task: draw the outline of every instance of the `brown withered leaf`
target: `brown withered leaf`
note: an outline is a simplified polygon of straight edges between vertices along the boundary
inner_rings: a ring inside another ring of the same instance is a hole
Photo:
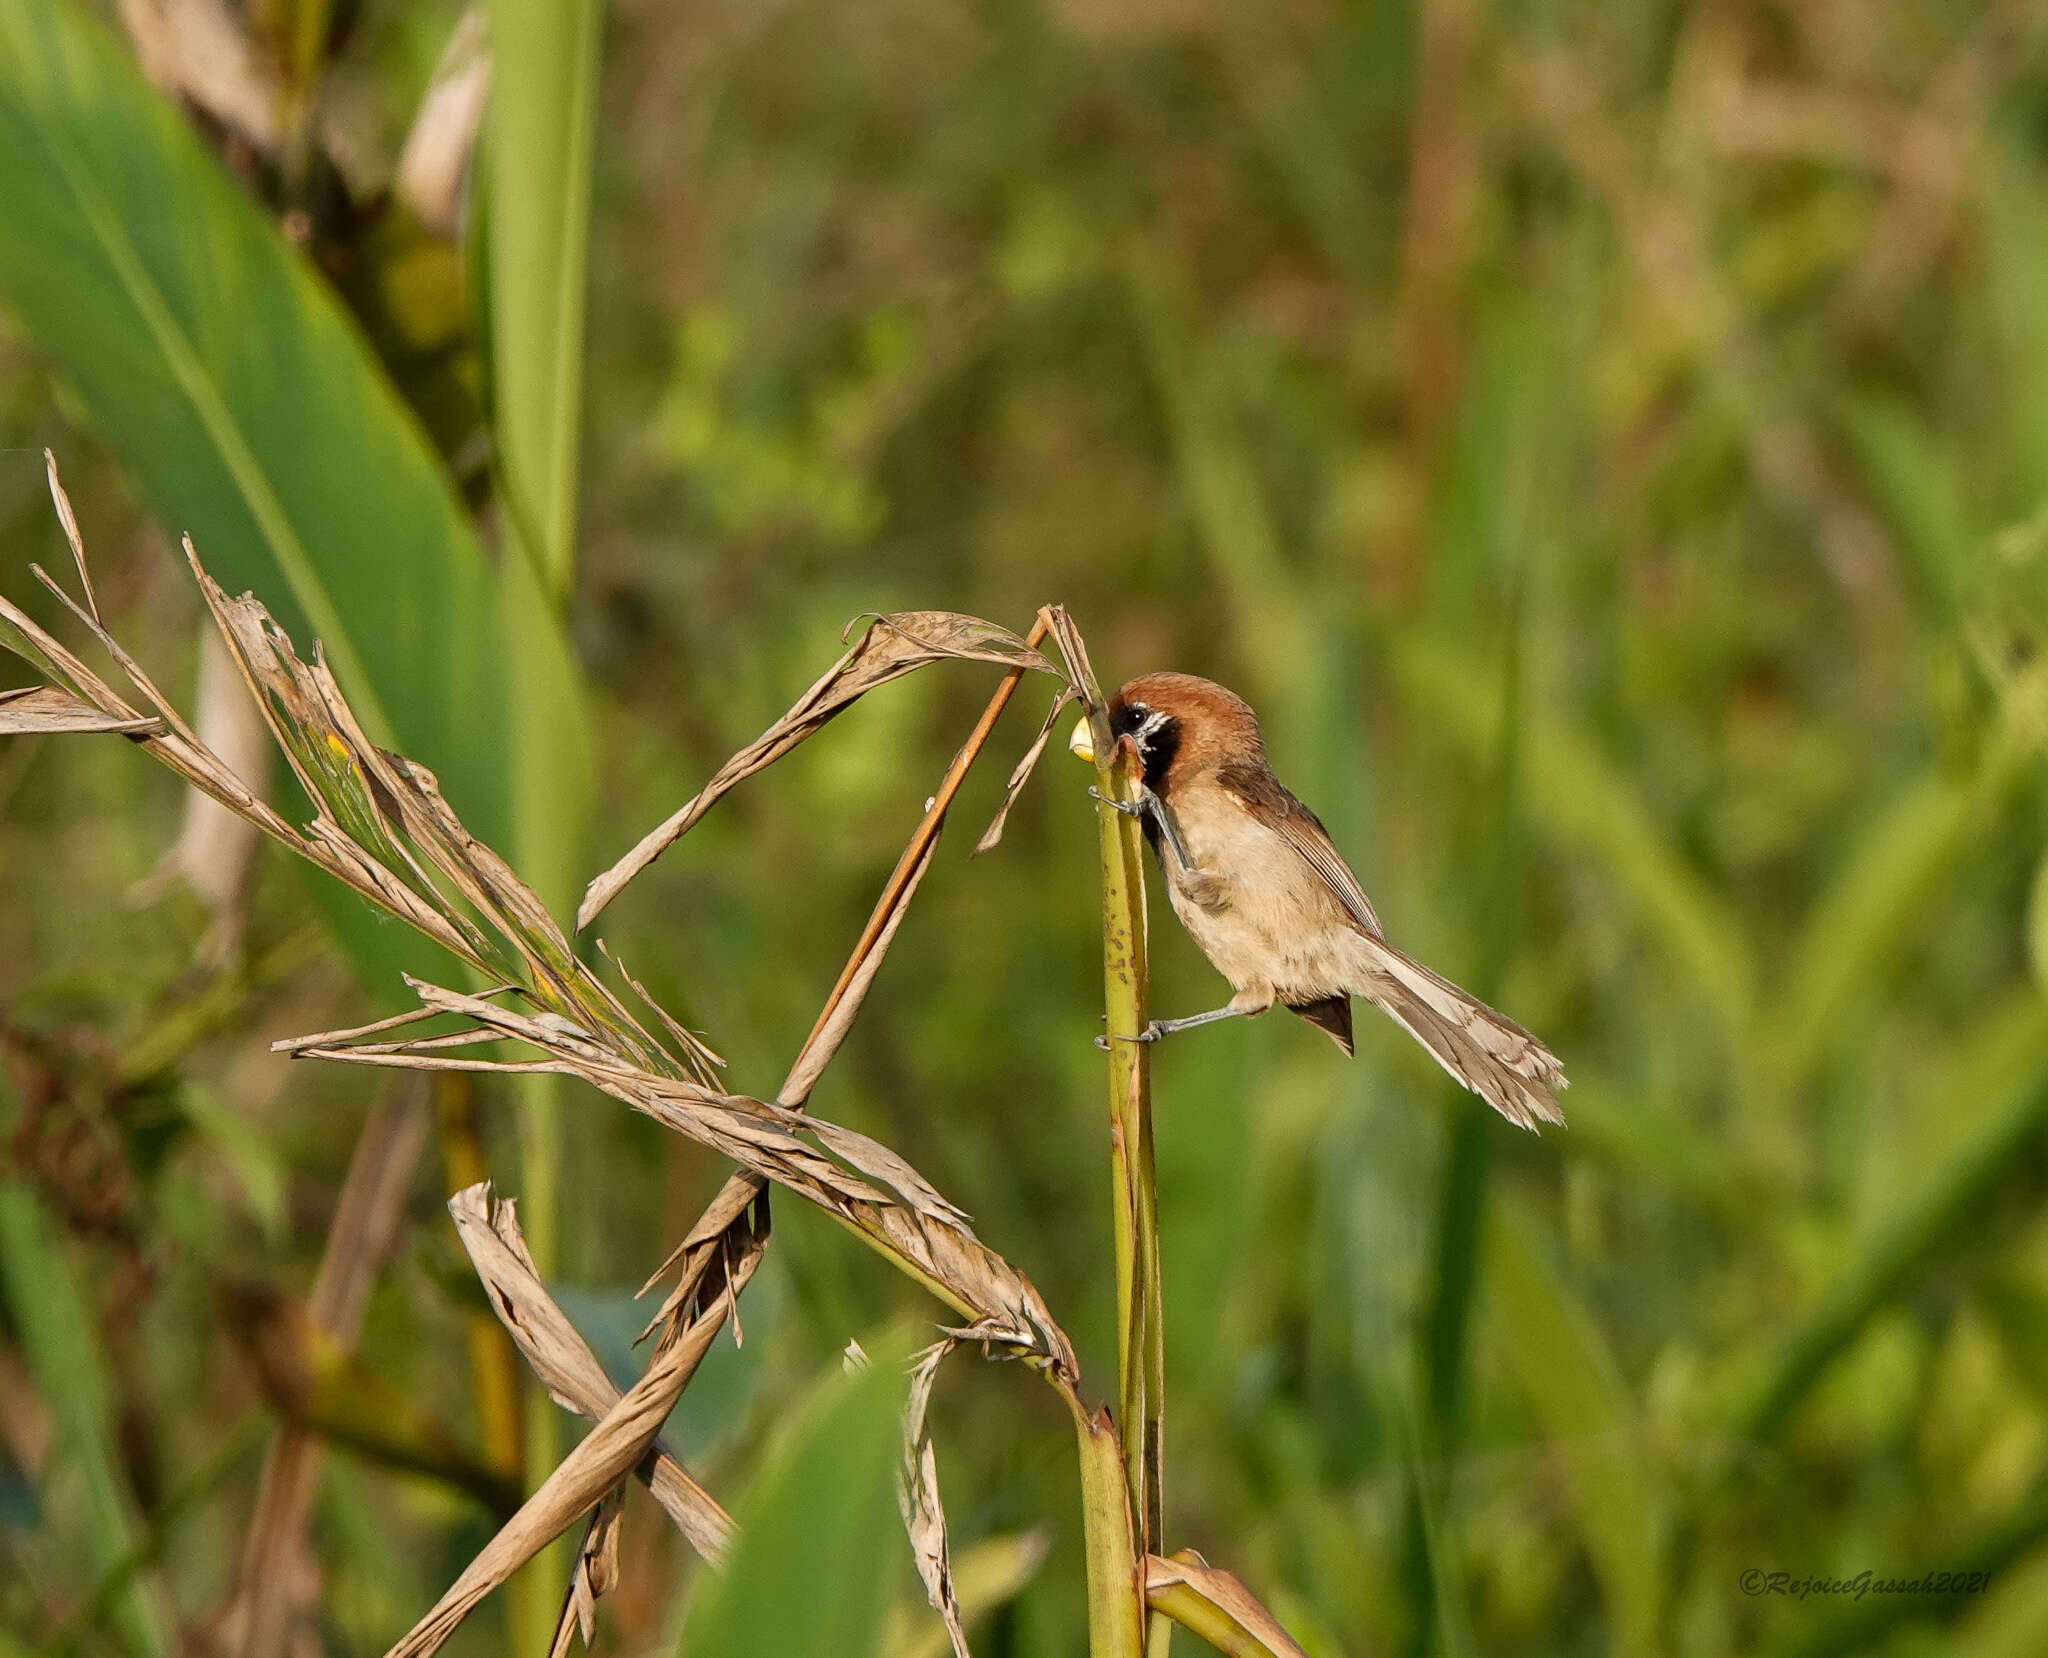
[[[0,735],[92,733],[157,734],[165,729],[162,719],[138,714],[128,717],[110,713],[56,686],[24,687],[0,693]]]
[[[576,916],[577,931],[587,927],[620,890],[699,820],[725,792],[789,752],[866,692],[926,665],[947,659],[989,662],[1006,667],[1058,672],[1055,666],[1009,631],[982,620],[950,612],[919,611],[877,616],[854,645],[773,725],[727,761],[697,795],[647,835],[614,866],[590,882]]]
[[[1301,1647],[1233,1573],[1209,1566],[1193,1550],[1183,1550],[1168,1558],[1149,1554],[1144,1560],[1147,1604],[1198,1634],[1221,1652],[1240,1658],[1307,1658]]]
[[[1070,688],[1063,688],[1049,710],[1039,731],[1008,779],[999,809],[973,850],[975,856],[994,848],[1001,839],[1009,813],[1036,765],[1054,730],[1060,714],[1075,695]]]
[[[958,1343],[950,1337],[927,1348],[916,1357],[903,1414],[904,1462],[898,1481],[899,1508],[930,1605],[939,1615],[956,1658],[971,1658],[953,1577],[947,1526],[938,1484],[936,1457],[928,1422],[930,1396],[939,1366]]]
[[[592,1420],[601,1419],[621,1397],[618,1388],[546,1289],[525,1245],[512,1200],[497,1201],[487,1181],[456,1193],[447,1203],[460,1238],[488,1294],[492,1308],[552,1398],[563,1407]],[[634,1471],[692,1546],[714,1564],[724,1558],[734,1535],[734,1522],[720,1504],[685,1470],[679,1460],[657,1439]]]

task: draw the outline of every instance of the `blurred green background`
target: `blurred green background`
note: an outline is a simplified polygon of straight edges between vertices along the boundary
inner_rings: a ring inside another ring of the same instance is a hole
[[[1240,1573],[1313,1654],[2033,1654],[2048,1649],[2048,696],[2048,15],[2023,0],[999,0],[498,6],[497,109],[463,210],[400,165],[461,7],[450,0],[127,0],[0,3],[0,590],[53,624],[28,563],[69,572],[38,450],[58,452],[112,630],[191,708],[202,616],[174,536],[309,633],[558,909],[821,673],[857,612],[945,606],[1024,628],[1042,601],[1069,605],[1107,682],[1166,665],[1219,677],[1261,709],[1274,762],[1350,853],[1394,939],[1540,1031],[1568,1065],[1570,1131],[1525,1139],[1474,1106],[1383,1020],[1364,1020],[1355,1064],[1293,1020],[1220,1026],[1163,1048],[1155,1072],[1168,1331],[1166,1537]],[[32,739],[0,746],[0,1654],[225,1652],[236,1567],[273,1424],[319,1414],[270,1359],[308,1294],[377,1076],[283,1061],[267,1043],[391,1006],[399,945],[259,850],[240,899],[132,893],[180,833],[176,782],[115,738]],[[710,1156],[597,1098],[442,1088],[348,1364],[321,1374],[370,1424],[329,1420],[288,1650],[382,1651],[495,1529],[490,1501],[546,1443],[547,1406],[507,1417],[504,1361],[440,1202],[480,1170],[521,1198],[564,1304],[624,1374],[640,1284],[726,1173]],[[1102,1392],[1114,1375],[1093,830],[1083,771],[1053,751],[992,854],[966,856],[1048,695],[1029,683],[993,743],[818,1109],[902,1151],[1046,1294]],[[758,1093],[772,1092],[992,676],[952,665],[886,688],[724,802],[594,929]],[[787,1201],[741,1323],[671,1425],[694,1469],[727,1498],[849,1337],[937,1310],[839,1232]],[[983,1654],[1070,1654],[1083,1644],[1080,1530],[1069,1426],[1046,1390],[966,1358],[941,1376],[933,1418],[957,1550],[1043,1527],[1045,1561],[977,1627]],[[673,1651],[695,1563],[637,1492],[600,1651]],[[1975,1596],[1745,1594],[1746,1572],[1990,1572]],[[1192,1013],[1222,988],[1154,894],[1155,1006]],[[889,1601],[921,1603],[893,1518],[874,1525]],[[519,1614],[502,1596],[449,1649],[505,1651]]]

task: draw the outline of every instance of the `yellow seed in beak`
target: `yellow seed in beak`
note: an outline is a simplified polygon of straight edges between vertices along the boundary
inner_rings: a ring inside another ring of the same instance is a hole
[[[1077,723],[1070,737],[1068,745],[1070,751],[1083,761],[1091,764],[1095,762],[1092,729],[1088,718],[1084,715]]]

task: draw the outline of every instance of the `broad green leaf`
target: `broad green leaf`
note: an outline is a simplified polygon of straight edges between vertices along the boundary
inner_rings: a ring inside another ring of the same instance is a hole
[[[487,842],[509,845],[507,658],[498,586],[427,443],[332,296],[203,149],[182,114],[156,93],[76,0],[0,0],[0,148],[8,157],[7,209],[0,216],[0,293],[75,390],[94,427],[123,459],[168,527],[191,534],[208,566],[229,590],[256,589],[306,649],[316,637],[371,734],[432,767],[463,819]]]
[[[831,1374],[818,1384],[780,1442],[774,1445],[736,1512],[741,1538],[723,1574],[701,1582],[686,1619],[682,1650],[691,1658],[713,1658],[745,1652],[775,1653],[780,1658],[864,1658],[872,1651],[893,1586],[912,1574],[910,1551],[896,1509],[894,1486],[902,1449],[899,1414],[907,1382],[900,1344],[892,1342],[869,1366],[851,1375]]]
[[[1591,1315],[1547,1265],[1537,1229],[1512,1204],[1496,1203],[1487,1232],[1488,1299],[1519,1388],[1562,1462],[1571,1509],[1609,1606],[1616,1652],[1646,1653],[1657,1649],[1663,1577],[1664,1517],[1644,1458],[1637,1415],[1615,1359]]]

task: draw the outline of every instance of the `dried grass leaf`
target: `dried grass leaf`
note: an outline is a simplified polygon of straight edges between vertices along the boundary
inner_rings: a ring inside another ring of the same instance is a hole
[[[603,1497],[587,1524],[568,1583],[550,1650],[550,1658],[565,1658],[578,1632],[587,1651],[592,1646],[595,1629],[595,1600],[615,1588],[618,1575],[618,1543],[624,1488],[617,1485]]]
[[[899,1507],[928,1600],[941,1619],[956,1658],[971,1658],[953,1578],[947,1526],[938,1484],[936,1457],[928,1422],[930,1396],[939,1366],[958,1343],[950,1337],[925,1349],[915,1360],[903,1415],[905,1461],[898,1482]]]
[[[616,864],[589,884],[576,918],[577,931],[585,929],[624,886],[693,826],[726,791],[785,755],[867,691],[931,663],[949,659],[985,661],[1014,669],[1058,670],[1011,632],[984,621],[950,612],[922,611],[876,616],[859,640],[767,731],[728,760],[696,796],[646,836]]]
[[[1147,1604],[1197,1633],[1219,1650],[1236,1658],[1307,1658],[1303,1650],[1234,1574],[1208,1565],[1193,1550],[1183,1550],[1168,1559],[1149,1554],[1144,1560]]]
[[[729,1157],[762,1180],[778,1183],[819,1206],[878,1248],[971,1320],[976,1338],[1071,1379],[1077,1372],[1072,1347],[1027,1279],[976,1239],[965,1216],[892,1151],[865,1137],[780,1106],[643,1071],[571,1028],[517,1013],[457,992],[414,982],[425,1006],[473,1018],[478,1041],[508,1037],[543,1053],[538,1065],[579,1077],[626,1104]],[[366,1052],[344,1043],[315,1047],[288,1041],[275,1046],[310,1057],[417,1068],[533,1069],[508,1061],[450,1059],[439,1051],[444,1039],[430,1036],[419,1043],[379,1043]]]
[[[596,1504],[640,1463],[723,1322],[725,1299],[736,1295],[756,1268],[767,1236],[764,1228],[750,1229],[735,1255],[706,1252],[696,1264],[698,1293],[710,1302],[693,1320],[669,1333],[647,1369],[466,1568],[433,1609],[387,1654],[387,1658],[422,1658],[438,1649],[477,1603]]]
[[[620,1392],[565,1314],[547,1293],[518,1227],[514,1202],[496,1200],[487,1181],[456,1193],[447,1203],[460,1238],[488,1294],[492,1308],[552,1398],[564,1408],[595,1421],[617,1404]],[[732,1518],[657,1439],[635,1472],[696,1550],[714,1563],[723,1559],[735,1534]]]
[[[53,450],[45,447],[47,485],[65,538],[74,558],[74,562],[92,619],[97,624],[100,618],[96,597],[91,581],[76,517],[67,493],[61,483]]]
[[[1051,706],[1037,735],[1009,777],[999,809],[973,850],[977,856],[991,849],[1000,842],[1009,813],[1036,765],[1056,725],[1059,716],[1075,695],[1071,688],[1063,688]]]
[[[36,686],[0,693],[0,735],[92,733],[157,734],[165,729],[163,720],[146,714],[127,717],[107,712],[57,686]]]

